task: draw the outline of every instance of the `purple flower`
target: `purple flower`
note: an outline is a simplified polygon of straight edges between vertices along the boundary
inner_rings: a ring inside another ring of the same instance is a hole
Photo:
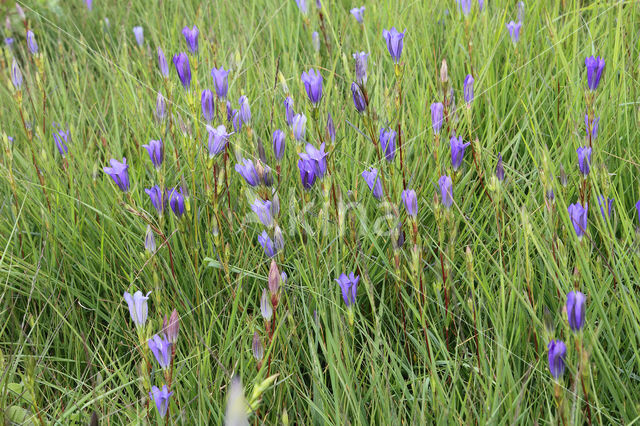
[[[244,95],[239,98],[239,112],[242,123],[247,124],[250,122],[251,118],[251,113],[248,98]]]
[[[578,291],[572,291],[567,294],[566,309],[570,328],[575,332],[580,331],[584,325],[585,321],[586,306],[586,296],[582,293]]]
[[[169,77],[169,69],[167,61],[165,55],[163,51],[159,46],[158,48],[157,54],[158,56],[158,62],[161,74],[166,78]]]
[[[355,69],[356,79],[357,83],[363,86],[367,83],[367,78],[368,58],[369,54],[364,52],[360,52],[358,53],[354,53],[353,57],[355,61]]]
[[[324,149],[326,148],[324,143],[321,144],[319,149],[312,145],[308,143],[305,147],[305,152],[299,154],[301,160],[307,162],[313,166],[315,176],[318,178],[322,178],[325,174],[327,169],[327,162],[326,158],[327,154]]]
[[[453,194],[452,181],[450,177],[445,175],[439,178],[438,183],[440,189],[441,199],[442,204],[447,208],[450,208],[453,204]]]
[[[317,71],[312,68],[307,72],[303,72],[301,76],[302,81],[305,87],[309,100],[314,104],[319,103],[322,97],[323,81],[321,74]]]
[[[86,6],[89,11],[92,11],[93,7],[93,0],[85,0],[85,2]]]
[[[592,148],[588,147],[579,147],[577,150],[579,165],[580,172],[586,177],[590,172],[590,168]]]
[[[293,119],[293,131],[295,139],[300,142],[304,141],[306,130],[306,124],[307,118],[302,114],[296,114]]]
[[[13,44],[15,40],[11,37],[8,37],[4,39],[5,45],[10,48]]]
[[[148,313],[148,307],[147,303],[148,297],[151,292],[148,292],[145,296],[141,291],[137,291],[132,295],[126,291],[124,294],[124,298],[128,305],[130,315],[132,320],[136,326],[140,328],[144,326],[146,322]]]
[[[565,368],[566,347],[565,343],[559,340],[552,340],[548,345],[548,361],[551,374],[554,379],[558,379],[564,374]]]
[[[606,219],[606,217],[611,217],[611,214],[612,204],[614,200],[613,198],[608,198],[605,202],[605,197],[602,195],[598,195],[597,198],[598,204],[600,208],[603,219],[607,220]],[[607,208],[607,213],[605,217],[605,204]]]
[[[408,215],[414,218],[417,218],[418,209],[416,192],[412,189],[408,190],[403,190],[401,197]]]
[[[466,103],[469,104],[474,100],[474,80],[473,75],[469,74],[465,77],[464,84],[464,98]]]
[[[291,127],[293,126],[293,122],[295,113],[293,109],[293,100],[290,96],[286,96],[288,97],[284,100],[285,112],[285,119],[288,126]]]
[[[226,99],[228,91],[228,76],[231,70],[226,70],[222,67],[218,68],[212,68],[211,73],[216,91],[217,97],[220,98]]]
[[[506,26],[510,34],[512,40],[514,44],[518,42],[520,37],[520,33],[522,25],[522,22],[515,23],[514,21],[510,21]]]
[[[261,223],[266,227],[270,228],[273,224],[272,207],[272,202],[267,200],[265,201],[256,198],[254,202],[251,206],[252,211],[256,214]]]
[[[336,134],[335,127],[331,114],[331,113],[328,113],[326,130],[327,128],[327,133],[332,142],[336,142],[335,141]]]
[[[379,136],[381,147],[384,153],[385,157],[388,162],[392,162],[395,156],[396,147],[396,143],[395,141],[397,136],[396,132],[391,129],[380,128]]]
[[[147,225],[144,241],[145,250],[150,254],[152,254],[156,252],[156,244],[154,234],[152,230],[150,225]]]
[[[53,137],[56,144],[58,150],[63,159],[68,152],[68,148],[66,144],[68,142],[69,130],[64,130],[55,127],[55,123],[54,126]]]
[[[149,394],[150,399],[152,399],[155,403],[159,414],[161,418],[164,418],[167,412],[169,405],[169,400],[173,392],[169,392],[167,386],[164,384],[161,391],[157,386],[153,386]]]
[[[150,188],[144,190],[149,197],[153,206],[160,215],[164,208],[166,201],[159,186],[156,185]]]
[[[261,340],[257,331],[255,331],[253,336],[252,343],[252,352],[254,357],[258,362],[262,361],[264,354],[264,349]],[[266,293],[266,288],[263,292],[263,297]],[[261,300],[261,308],[262,306],[262,298]]]
[[[598,127],[600,118],[594,118],[591,123],[590,123],[588,114],[585,114],[585,120],[586,134],[587,138],[591,138],[591,140],[595,140],[597,136],[598,132]]]
[[[382,34],[386,41],[387,47],[390,54],[392,58],[394,63],[398,63],[401,57],[403,46],[403,40],[405,33],[401,33],[397,31],[395,27],[390,30],[384,29]]]
[[[176,344],[179,332],[179,316],[177,310],[174,309],[169,317],[168,322],[165,314],[165,318],[164,316],[162,331],[168,341],[172,344]]]
[[[128,166],[126,163],[126,158],[123,157],[123,161],[121,162],[111,158],[110,163],[111,167],[103,167],[104,172],[108,174],[114,181],[123,192],[127,192],[130,186],[129,179],[128,170]]]
[[[639,220],[640,222],[640,199],[635,205],[636,210],[637,210]]]
[[[603,71],[605,66],[605,60],[599,56],[598,57],[590,56],[585,59],[585,65],[587,69],[587,80],[589,89],[592,91],[596,90],[599,84],[601,77]]]
[[[356,301],[357,287],[360,277],[355,275],[352,271],[348,276],[344,273],[340,275],[340,277],[336,279],[341,289],[343,299],[347,308],[353,305]]]
[[[351,8],[350,12],[356,20],[358,23],[362,24],[363,22],[364,16],[365,6],[362,6],[358,8]]]
[[[311,188],[315,182],[316,178],[316,171],[315,163],[313,160],[309,160],[299,159],[298,166],[302,184],[304,189],[307,190]]]
[[[133,27],[133,32],[138,46],[142,47],[144,43],[144,31],[142,27],[140,26],[135,26],[137,27]]]
[[[18,2],[15,2],[15,5],[16,11],[20,19],[20,20],[24,21],[26,20],[26,16],[24,11],[23,9]]]
[[[226,146],[230,135],[228,134],[224,125],[221,125],[216,128],[208,125],[207,124],[206,128],[209,135],[208,140],[208,147],[209,157],[212,158],[222,152]]]
[[[15,58],[14,58],[12,62],[11,75],[12,82],[16,90],[21,90],[22,85],[23,81],[23,77],[20,69]]]
[[[191,72],[188,57],[186,53],[182,52],[173,56],[173,62],[181,82],[183,86],[186,90],[189,90],[191,81]]]
[[[458,138],[452,136],[450,140],[451,157],[451,161],[452,165],[454,171],[457,171],[463,161],[464,152],[466,148],[471,143],[463,143],[462,135]]]
[[[231,115],[232,113],[232,119],[234,130],[237,134],[241,131],[242,127],[242,122],[239,110],[233,109]]]
[[[320,40],[319,35],[317,31],[314,31],[312,34],[312,45],[315,51],[318,52],[320,51]]]
[[[262,298],[261,296],[260,304],[261,314],[264,320],[269,321],[271,320],[273,313],[272,305],[269,296],[267,289],[263,289]]]
[[[275,130],[272,136],[272,144],[274,153],[276,160],[280,161],[283,157],[285,150],[285,135],[283,131],[278,129],[279,130]]]
[[[298,7],[301,13],[306,16],[308,12],[308,10],[306,0],[295,0]]]
[[[481,12],[483,10],[484,6],[484,0],[478,0],[479,11]]]
[[[190,50],[194,54],[198,52],[198,39],[199,31],[195,24],[191,30],[188,26],[183,27],[182,33],[184,36],[188,46]]]
[[[149,144],[143,145],[144,148],[146,148],[152,163],[155,168],[158,169],[161,167],[163,160],[163,155],[164,151],[163,144],[161,140],[150,140]]]
[[[579,240],[581,240],[586,231],[587,225],[587,219],[588,207],[587,205],[583,208],[581,204],[578,202],[574,204],[571,204],[568,209],[569,216],[577,236]]]
[[[353,82],[351,86],[352,93],[354,105],[357,111],[361,113],[365,110],[367,106],[367,102],[364,96],[358,83]]]
[[[435,135],[439,134],[441,130],[443,125],[443,121],[444,105],[441,103],[431,103],[431,114],[432,128]]]
[[[176,217],[180,218],[184,214],[185,206],[184,196],[181,193],[179,188],[175,188],[170,191],[169,197],[169,204]]]
[[[154,114],[158,122],[160,122],[165,119],[166,113],[166,100],[163,95],[159,92],[158,93],[156,101],[156,108]]]
[[[471,10],[471,4],[472,6],[471,0],[457,0],[457,2],[460,7],[462,11],[465,16],[468,16]]]
[[[231,122],[233,120],[233,116],[235,111],[233,109],[230,101],[228,100],[227,99],[226,104],[227,122]]]
[[[383,197],[383,191],[381,182],[378,176],[378,170],[372,167],[368,170],[363,171],[361,175],[371,190],[374,197],[379,200]]]
[[[273,242],[269,236],[266,231],[262,230],[264,231],[258,236],[258,240],[264,250],[266,255],[271,258],[272,257],[274,257],[277,253],[277,251],[275,247]]]
[[[213,94],[210,90],[206,89],[202,91],[201,100],[201,107],[204,119],[208,122],[210,122],[213,120],[214,112],[214,105]]]
[[[29,49],[32,54],[36,55],[38,52],[38,46],[33,31],[29,30],[28,30],[26,35],[27,43]]]
[[[253,162],[247,159],[242,159],[242,164],[239,163],[235,165],[235,169],[245,180],[250,186],[254,187],[258,185],[259,183],[258,175]]]
[[[498,180],[498,181],[502,182],[504,180],[505,174],[502,158],[500,151],[498,154],[498,161],[496,167],[495,173]]]
[[[168,368],[170,366],[171,358],[171,343],[168,342],[164,336],[162,337],[156,334],[152,338],[148,340],[148,345],[158,363],[163,370]]]

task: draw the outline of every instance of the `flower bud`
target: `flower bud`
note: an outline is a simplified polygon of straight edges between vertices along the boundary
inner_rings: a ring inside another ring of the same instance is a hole
[[[166,338],[170,343],[175,344],[177,340],[179,332],[179,316],[178,312],[174,308],[167,322],[166,314],[163,323],[163,332]]]
[[[447,63],[445,59],[443,59],[440,70],[440,80],[443,85],[445,85],[448,81],[448,68]]]

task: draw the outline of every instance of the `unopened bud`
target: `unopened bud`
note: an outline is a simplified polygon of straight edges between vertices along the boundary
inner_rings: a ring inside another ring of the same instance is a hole
[[[166,338],[170,343],[175,344],[177,340],[179,332],[179,316],[178,311],[174,309],[171,314],[168,320],[167,319],[166,314],[163,323],[163,332]]]
[[[448,68],[447,63],[445,59],[443,59],[440,70],[440,80],[443,85],[445,85],[448,81]]]

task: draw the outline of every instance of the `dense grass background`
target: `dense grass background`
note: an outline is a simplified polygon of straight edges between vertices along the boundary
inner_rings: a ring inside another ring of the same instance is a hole
[[[547,342],[554,337],[567,341],[567,373],[555,387],[562,395],[566,423],[634,423],[640,412],[640,307],[637,294],[640,263],[637,229],[640,101],[640,8],[637,1],[528,1],[520,43],[514,46],[504,25],[517,16],[516,2],[487,0],[484,11],[464,18],[453,1],[367,1],[364,25],[359,25],[349,13],[352,1],[323,1],[324,38],[313,0],[307,25],[293,1],[96,1],[90,13],[82,1],[33,1],[21,2],[42,53],[43,75],[26,49],[25,30],[12,4],[0,3],[0,15],[10,14],[15,44],[1,53],[0,132],[16,139],[2,151],[0,193],[0,415],[7,421],[23,415],[35,423],[86,423],[94,411],[105,424],[131,423],[147,417],[135,331],[122,297],[123,291],[151,291],[149,333],[158,333],[163,315],[176,308],[182,316],[170,415],[172,423],[222,423],[231,374],[241,376],[248,399],[262,399],[250,422],[307,424],[560,423],[546,357]],[[286,129],[282,102],[288,92],[308,118],[309,141],[319,145],[328,112],[338,128],[336,142],[327,144],[331,167],[324,188],[334,185],[338,198],[358,202],[339,222],[332,203],[327,226],[317,227],[324,198],[319,184],[303,196],[296,164],[298,147],[289,135],[278,192],[286,247],[276,260],[289,277],[277,312],[273,344],[264,347],[272,362],[257,372],[250,345],[254,330],[267,342],[258,304],[270,263],[256,239],[263,227],[250,216],[250,190],[233,168],[235,154],[258,159],[258,140],[265,145],[267,162],[276,170],[270,142],[274,128]],[[420,274],[412,268],[411,229],[400,201],[402,182],[398,156],[392,166],[380,160],[352,103],[353,51],[369,51],[369,91],[376,129],[396,118],[394,68],[380,33],[391,26],[405,30],[402,135],[408,185],[419,193]],[[231,137],[231,171],[216,210],[206,192],[205,132],[199,108],[199,90],[214,87],[209,72],[213,66],[231,67],[229,95],[235,106],[242,93],[250,98],[253,134],[245,130]],[[469,148],[454,189],[453,225],[438,224],[443,211],[433,203],[437,178],[448,171],[448,135],[436,146],[430,126],[429,104],[441,100],[438,69],[446,58],[460,120],[451,126],[466,138],[478,138],[476,160],[490,188],[498,152],[502,152],[507,177],[500,190],[484,190]],[[607,65],[594,103],[601,127],[594,145],[588,235],[579,243],[565,211],[578,199],[581,182],[575,149],[583,144],[586,78],[584,57],[602,55]],[[170,214],[160,224],[169,241],[150,259],[142,245],[147,221],[158,221],[145,192],[157,179],[142,144],[160,137],[166,145],[165,183],[188,187],[191,209],[180,222]],[[195,109],[172,69],[169,86],[157,70],[156,48],[161,46],[168,57],[187,48],[180,29],[195,24],[200,28],[200,50],[194,75]],[[374,199],[359,174],[372,164],[381,169],[407,236],[396,266],[385,214],[389,210]],[[563,309],[566,293],[576,287],[588,296],[584,368],[578,372],[578,337],[569,331]],[[324,95],[316,121],[299,76],[313,66],[324,76]],[[131,199],[124,197],[102,170],[110,158],[125,157],[130,165]],[[352,327],[335,278],[352,270],[361,276]],[[157,126],[153,113],[158,90],[173,100],[171,125]],[[69,156],[63,162],[52,139],[52,122],[70,126]],[[461,82],[471,72],[476,80],[471,127],[465,120]],[[15,101],[9,67],[15,55],[26,79],[22,105]],[[449,268],[447,284],[453,294],[446,320],[439,253]],[[599,193],[614,199],[612,218],[603,221],[594,198]],[[138,49],[131,30],[136,25],[144,26],[145,48]],[[261,394],[251,396],[269,374],[278,377]],[[311,31],[321,31],[321,52],[312,49]],[[555,190],[555,205],[545,205],[545,191]],[[34,170],[32,153],[43,173],[44,189]],[[421,311],[426,319],[429,349],[425,343]],[[30,143],[21,115],[34,136]],[[564,168],[568,184],[559,183]]]

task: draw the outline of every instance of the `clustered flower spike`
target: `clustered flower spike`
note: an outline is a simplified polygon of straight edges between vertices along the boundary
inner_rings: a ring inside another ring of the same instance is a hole
[[[395,27],[392,27],[391,30],[383,30],[382,34],[386,41],[387,47],[390,54],[394,63],[397,64],[399,63],[401,57],[403,46],[403,40],[405,33],[401,33],[397,31]]]
[[[583,328],[585,322],[586,306],[586,296],[582,293],[578,291],[572,291],[567,294],[566,307],[569,325],[572,331],[577,332]]]
[[[147,303],[148,297],[151,292],[148,292],[145,296],[141,291],[137,291],[132,295],[126,291],[124,294],[124,298],[128,305],[130,316],[136,327],[140,328],[144,327],[147,319],[148,311],[148,307]]]
[[[194,54],[198,52],[198,39],[199,31],[195,24],[191,30],[188,26],[183,27],[182,33],[184,36],[188,46],[189,50]]]
[[[319,103],[322,97],[323,81],[321,74],[315,69],[311,68],[308,72],[303,72],[301,76],[302,81],[305,87],[309,100],[315,105]]]
[[[341,274],[339,278],[336,279],[341,289],[344,302],[347,308],[353,305],[356,301],[357,287],[360,277],[351,272],[349,275]]]
[[[564,342],[559,340],[552,340],[548,345],[548,359],[549,367],[552,377],[557,380],[563,375],[565,370],[566,346]]]
[[[130,186],[129,179],[128,170],[128,166],[126,163],[126,158],[123,157],[123,161],[121,162],[111,158],[110,163],[111,167],[104,167],[104,172],[108,174],[114,181],[123,192],[127,192]]]

